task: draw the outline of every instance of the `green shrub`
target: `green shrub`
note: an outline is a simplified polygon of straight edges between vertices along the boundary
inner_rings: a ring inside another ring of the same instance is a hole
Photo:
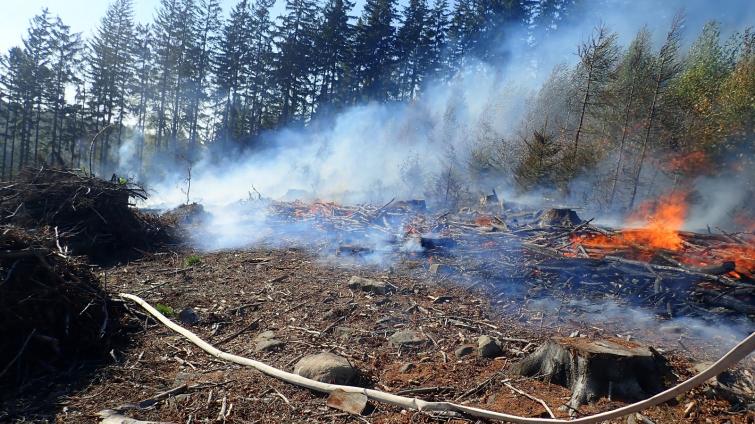
[[[164,304],[158,303],[155,307],[160,313],[168,317],[171,317],[175,315],[173,308],[169,306]]]
[[[185,265],[188,266],[192,266],[197,265],[201,263],[201,257],[197,255],[190,255],[192,256],[188,256],[185,260]]]

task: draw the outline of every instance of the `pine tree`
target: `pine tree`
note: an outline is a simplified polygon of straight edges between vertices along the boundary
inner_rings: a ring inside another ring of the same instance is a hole
[[[274,104],[273,98],[275,91],[274,74],[275,70],[274,63],[275,56],[273,50],[274,26],[269,13],[274,4],[274,0],[257,0],[253,7],[252,16],[253,30],[250,34],[250,43],[248,51],[244,58],[244,66],[246,77],[244,96],[248,105],[248,116],[246,120],[249,134],[255,136],[265,129],[271,129],[278,123],[277,118],[280,114]]]
[[[80,33],[71,33],[70,28],[57,18],[51,29],[51,64],[52,78],[49,93],[49,103],[53,105],[53,120],[51,134],[51,153],[58,161],[62,161],[62,142],[60,134],[62,126],[61,117],[67,106],[65,95],[66,87],[71,83],[76,81],[81,61],[80,54],[83,48]]]
[[[217,54],[214,59],[215,67],[215,83],[217,87],[217,95],[222,115],[216,131],[216,139],[226,142],[240,139],[243,135],[241,112],[242,107],[241,94],[245,84],[246,71],[245,66],[251,55],[254,25],[251,8],[246,0],[241,0],[232,10],[229,19],[223,28]]]
[[[678,50],[680,33],[682,26],[683,18],[682,14],[677,14],[673,20],[664,42],[653,65],[654,78],[652,92],[652,98],[647,108],[647,114],[645,118],[644,136],[641,145],[640,157],[637,161],[635,173],[633,177],[631,194],[627,209],[632,209],[636,200],[642,171],[647,154],[651,135],[659,110],[659,101],[670,83],[680,70],[678,59]]]
[[[190,84],[191,88],[191,95],[189,99],[188,119],[189,143],[190,155],[196,155],[200,126],[199,122],[203,104],[207,99],[208,77],[211,70],[211,56],[217,45],[219,33],[222,23],[221,19],[222,11],[217,0],[199,0],[198,11],[198,18],[196,22],[195,34],[196,40],[191,56],[192,80]]]
[[[31,82],[29,78],[29,68],[31,62],[24,50],[18,47],[11,48],[4,63],[5,70],[2,82],[6,95],[6,99],[10,117],[8,122],[6,122],[9,132],[6,138],[6,145],[10,141],[10,147],[6,146],[7,150],[7,170],[6,174],[13,177],[16,154],[16,141],[19,134],[19,123],[25,130],[27,122],[24,120],[30,117],[27,115],[32,100],[29,95]],[[22,143],[18,162],[20,167],[23,154],[23,145]],[[25,142],[22,137],[21,143]]]
[[[651,44],[649,31],[645,27],[638,33],[623,56],[616,73],[613,91],[616,97],[615,104],[618,115],[606,119],[620,122],[620,131],[616,166],[611,184],[609,203],[612,207],[614,202],[621,173],[624,163],[625,150],[630,131],[636,121],[641,118],[637,115],[639,111],[638,105],[643,97],[643,87],[647,87],[650,76],[651,59],[650,54]]]
[[[275,72],[276,86],[281,97],[280,114],[280,123],[284,124],[289,122],[297,115],[304,115],[307,110],[306,106],[307,102],[312,100],[309,81],[314,60],[314,40],[317,27],[317,3],[312,0],[286,0],[286,12],[281,18],[276,30],[275,43],[277,51],[275,59]]]
[[[99,121],[96,130],[112,126],[113,130],[106,131],[102,136],[98,159],[100,170],[104,172],[109,165],[110,143],[113,132],[115,132],[117,144],[121,143],[123,131],[123,123],[128,110],[129,91],[134,73],[133,47],[134,33],[132,0],[115,0],[108,8],[90,44],[90,53],[88,58],[91,87],[90,107],[95,115],[94,118]]]
[[[155,147],[159,150],[169,147],[173,149],[177,148],[177,142],[180,134],[184,130],[187,105],[186,99],[191,96],[191,91],[188,87],[192,72],[190,57],[195,42],[196,6],[193,0],[161,0],[154,26],[155,46],[154,54],[156,71],[158,80],[157,92],[156,131]]]
[[[429,11],[425,0],[411,0],[403,12],[402,25],[398,31],[396,39],[397,60],[398,70],[397,74],[399,99],[412,99],[423,79],[429,65],[432,40]]]
[[[368,100],[383,100],[390,99],[395,93],[395,87],[391,77],[391,71],[395,62],[395,37],[393,23],[395,15],[394,6],[394,0],[366,0],[362,16],[356,27],[356,46],[357,52],[355,64],[361,84],[362,97]]]
[[[143,163],[146,138],[146,130],[148,122],[149,105],[153,99],[154,93],[154,86],[153,81],[155,74],[153,60],[153,37],[150,25],[143,25],[139,24],[135,29],[134,50],[133,54],[136,74],[133,83],[134,85],[131,91],[135,97],[132,110],[136,118],[136,135],[138,139],[137,166],[141,169]]]
[[[606,27],[598,26],[592,36],[578,48],[578,53],[580,60],[576,75],[577,83],[582,95],[580,105],[578,125],[575,132],[573,148],[574,161],[578,152],[580,139],[586,124],[585,120],[596,100],[600,98],[608,82],[616,60],[618,52],[616,44],[617,34],[609,33]]]
[[[465,65],[465,60],[468,55],[471,56],[476,44],[476,40],[478,36],[479,24],[476,20],[477,18],[474,13],[472,0],[456,0],[452,14],[449,30],[449,48],[448,55],[449,69],[452,71],[457,71]]]
[[[51,18],[47,9],[43,9],[41,13],[33,18],[26,36],[23,40],[25,54],[28,59],[27,77],[28,87],[24,101],[24,110],[22,122],[22,149],[21,164],[26,165],[32,155],[31,160],[35,165],[39,159],[40,130],[42,117],[42,109],[45,98],[45,90],[49,83],[51,75],[49,67],[49,61],[51,49]],[[32,131],[33,133],[33,154],[31,150]]]
[[[353,51],[351,44],[353,33],[353,29],[349,22],[349,13],[355,4],[347,0],[329,0],[324,8],[315,44],[315,50],[319,59],[318,63],[322,78],[317,100],[319,107],[328,108],[332,107],[339,108],[346,104],[351,96],[350,78],[353,78],[353,70],[350,65],[353,61]]]
[[[447,0],[436,0],[430,11],[428,26],[428,36],[430,40],[430,49],[428,55],[428,61],[427,72],[429,76],[436,77],[442,75],[448,71],[448,66],[445,61],[445,57],[448,52],[448,41],[450,25],[450,17]]]

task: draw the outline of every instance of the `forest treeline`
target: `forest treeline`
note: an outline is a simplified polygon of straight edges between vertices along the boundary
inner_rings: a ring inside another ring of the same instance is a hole
[[[468,54],[491,59],[494,51],[477,47],[492,44],[504,25],[522,21],[533,12],[521,2],[507,0],[459,1],[452,11],[445,0],[429,5],[426,0],[412,0],[399,12],[395,0],[368,0],[356,22],[350,16],[355,5],[348,0],[289,0],[281,17],[271,17],[272,0],[240,0],[226,18],[217,0],[161,0],[153,22],[141,25],[134,22],[133,0],[113,0],[92,37],[88,41],[46,10],[33,18],[21,45],[3,55],[0,100],[4,149],[2,176],[7,177],[25,165],[54,160],[88,168],[89,139],[103,131],[94,146],[92,167],[108,171],[112,159],[126,137],[141,136],[138,155],[178,149],[189,155],[199,144],[230,140],[250,144],[261,131],[312,119],[316,114],[331,112],[359,102],[409,99],[416,95],[425,77],[450,74],[451,68],[460,68]],[[548,1],[552,10],[562,9],[567,0]],[[553,11],[543,11],[542,16],[555,16]]]
[[[354,4],[347,0],[287,0],[282,16],[271,16],[272,0],[240,0],[226,17],[216,0],[162,0],[150,24],[135,23],[132,0],[113,0],[95,32],[86,40],[45,9],[31,20],[21,46],[10,49],[0,60],[0,132],[3,143],[1,177],[8,180],[23,166],[47,163],[87,169],[103,175],[113,171],[122,148],[135,149],[136,167],[142,170],[154,156],[177,157],[190,161],[206,146],[226,144],[251,147],[265,131],[289,125],[302,125],[352,105],[368,102],[409,101],[421,95],[425,82],[449,80],[472,59],[499,64],[509,59],[503,45],[521,27],[530,44],[555,34],[579,7],[575,0],[456,0],[452,5],[446,0],[411,0],[400,6],[393,0],[367,0],[359,16],[353,18]],[[658,152],[692,156],[676,165],[673,172],[687,173],[691,163],[752,147],[755,109],[755,58],[752,33],[747,29],[723,40],[717,23],[711,21],[687,51],[680,51],[681,18],[672,22],[661,47],[652,46],[650,30],[642,29],[629,46],[620,46],[611,28],[599,27],[577,50],[579,61],[575,66],[559,66],[529,103],[531,110],[516,138],[480,141],[467,161],[448,168],[446,186],[458,172],[471,179],[510,173],[521,188],[548,187],[564,190],[586,170],[595,170],[603,202],[634,204],[650,162],[659,160]]]

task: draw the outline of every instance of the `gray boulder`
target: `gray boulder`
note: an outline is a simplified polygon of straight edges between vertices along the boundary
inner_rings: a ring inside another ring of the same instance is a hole
[[[477,341],[478,343],[477,348],[479,356],[485,358],[492,358],[497,357],[502,355],[502,350],[500,344],[496,339],[486,335],[484,335],[479,337]]]
[[[357,375],[357,371],[346,358],[327,352],[310,355],[304,357],[297,362],[294,369],[294,373],[298,375],[325,383],[336,384],[347,384],[354,380]]]

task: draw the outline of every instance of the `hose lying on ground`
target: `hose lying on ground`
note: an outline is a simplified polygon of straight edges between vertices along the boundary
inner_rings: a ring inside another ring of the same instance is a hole
[[[119,294],[122,298],[130,300],[138,304],[167,327],[183,336],[194,344],[214,357],[238,364],[252,367],[267,375],[292,384],[320,392],[329,393],[337,389],[347,392],[364,394],[369,399],[394,405],[404,408],[428,412],[452,411],[476,417],[525,424],[582,424],[597,423],[631,414],[665,402],[687,392],[719,374],[746,357],[755,350],[755,332],[753,332],[706,370],[683,382],[648,399],[613,410],[572,420],[560,419],[528,418],[471,407],[450,402],[430,402],[419,399],[396,395],[381,391],[357,387],[324,383],[275,368],[258,361],[224,352],[206,342],[190,331],[171,321],[142,299],[132,294]]]

